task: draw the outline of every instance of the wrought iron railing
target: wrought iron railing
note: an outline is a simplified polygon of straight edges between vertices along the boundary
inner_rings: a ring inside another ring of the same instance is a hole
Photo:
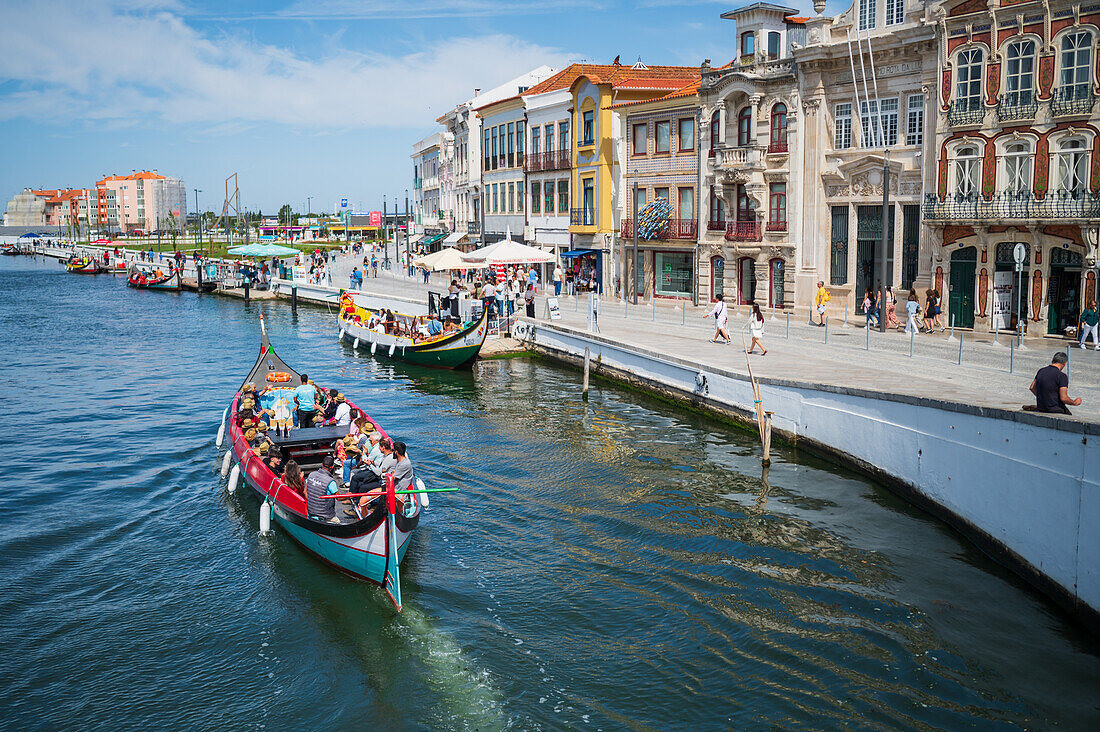
[[[1100,192],[1057,190],[1050,192],[1042,198],[1038,198],[1031,192],[1000,192],[989,198],[978,195],[949,195],[941,198],[935,194],[926,195],[924,209],[924,220],[948,222],[961,221],[989,221],[1030,219],[1035,220],[1047,219],[1051,220],[1093,218],[1100,217]]]
[[[594,210],[587,208],[572,208],[570,211],[570,224],[578,226],[594,226]]]
[[[524,168],[526,172],[548,171],[568,168],[571,167],[570,152],[567,150],[558,150],[529,154],[524,159]]]
[[[661,224],[661,225],[650,239],[661,240],[693,240],[697,237],[698,223],[696,219],[670,219]],[[620,238],[628,238],[633,236],[633,218],[623,218],[620,223]]]
[[[785,221],[768,221],[766,225],[766,230],[769,232],[786,232],[788,228],[788,223]]]
[[[761,234],[759,221],[734,221],[732,222],[727,222],[725,238],[729,241],[744,241],[748,242],[761,240]]]
[[[782,141],[774,141],[769,144],[766,152],[770,154],[779,153],[788,153],[788,144],[786,140]]]
[[[1034,119],[1038,109],[1038,100],[1033,90],[1009,91],[998,98],[997,114],[999,121],[1022,120]]]
[[[1057,116],[1089,114],[1095,105],[1096,97],[1090,85],[1086,83],[1059,87],[1055,89],[1050,101],[1051,114]]]
[[[481,229],[480,228],[480,222],[475,221],[467,222],[467,234],[479,234]]]
[[[545,154],[536,152],[526,156],[524,163],[524,168],[525,172],[535,172],[543,170],[543,158]]]
[[[721,220],[708,220],[707,225],[707,231],[725,231],[727,226],[727,222],[723,219]]]
[[[984,101],[979,97],[957,99],[952,101],[949,106],[948,115],[948,122],[951,126],[980,124],[984,118],[985,108]]]

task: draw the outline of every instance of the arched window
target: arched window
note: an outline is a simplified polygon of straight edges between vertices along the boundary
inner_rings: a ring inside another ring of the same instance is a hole
[[[780,58],[781,46],[781,34],[777,32],[769,32],[767,36],[767,56],[769,60],[775,60]]]
[[[1031,147],[1028,142],[1015,142],[1009,144],[1005,147],[1004,162],[1005,175],[1004,180],[1004,191],[1015,196],[1030,196],[1032,170]]]
[[[784,103],[780,102],[772,106],[771,119],[769,152],[787,152],[787,108]]]
[[[1060,46],[1060,59],[1061,65],[1060,84],[1061,88],[1088,86],[1091,74],[1093,41],[1091,32],[1086,31],[1080,31],[1065,34],[1062,38]]]
[[[720,144],[720,125],[721,119],[720,110],[715,110],[711,116],[710,127],[710,157],[714,156],[716,147]]]
[[[1012,41],[1008,46],[1006,56],[1006,90],[1007,102],[1012,105],[1030,104],[1034,95],[1035,63],[1036,43],[1030,39]]]
[[[1065,193],[1081,194],[1086,190],[1088,167],[1088,152],[1084,141],[1080,138],[1067,138],[1060,143],[1058,154],[1058,191]]]
[[[982,106],[982,74],[984,59],[984,51],[980,47],[961,50],[956,57],[956,77],[955,100],[961,107],[968,109],[976,109]]]
[[[743,147],[750,145],[751,117],[752,112],[750,107],[747,106],[740,109],[738,113],[737,123],[738,127],[738,146]]]
[[[954,169],[955,177],[955,192],[958,197],[968,200],[976,198],[980,189],[980,173],[981,161],[978,148],[974,146],[961,146],[956,152]]]

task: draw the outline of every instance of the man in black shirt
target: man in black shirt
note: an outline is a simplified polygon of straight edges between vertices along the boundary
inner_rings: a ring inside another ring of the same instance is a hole
[[[1036,412],[1071,414],[1065,405],[1068,404],[1076,406],[1081,404],[1081,398],[1071,398],[1068,394],[1068,376],[1063,372],[1068,360],[1067,354],[1063,352],[1056,352],[1053,357],[1051,365],[1044,367],[1038,371],[1029,389],[1036,397]]]

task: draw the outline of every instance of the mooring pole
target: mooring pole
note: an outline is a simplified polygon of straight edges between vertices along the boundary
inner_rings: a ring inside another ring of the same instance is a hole
[[[586,346],[584,356],[584,363],[582,389],[582,397],[585,401],[588,399],[590,368],[590,348]]]
[[[292,284],[291,291],[291,307],[293,312],[296,312],[297,308],[297,286]]]

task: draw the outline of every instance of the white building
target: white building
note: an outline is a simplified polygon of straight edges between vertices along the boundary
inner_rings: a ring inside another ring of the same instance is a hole
[[[530,89],[523,95],[527,112],[527,153],[524,159],[524,169],[527,175],[527,225],[523,236],[528,242],[551,249],[558,255],[570,248],[569,220],[570,216],[570,178],[572,165],[571,128],[572,95],[569,87],[576,76],[567,70]]]
[[[414,233],[418,235],[435,234],[441,230],[440,213],[440,189],[439,174],[441,133],[437,132],[417,142],[412,153],[414,178],[413,183],[413,217]]]

